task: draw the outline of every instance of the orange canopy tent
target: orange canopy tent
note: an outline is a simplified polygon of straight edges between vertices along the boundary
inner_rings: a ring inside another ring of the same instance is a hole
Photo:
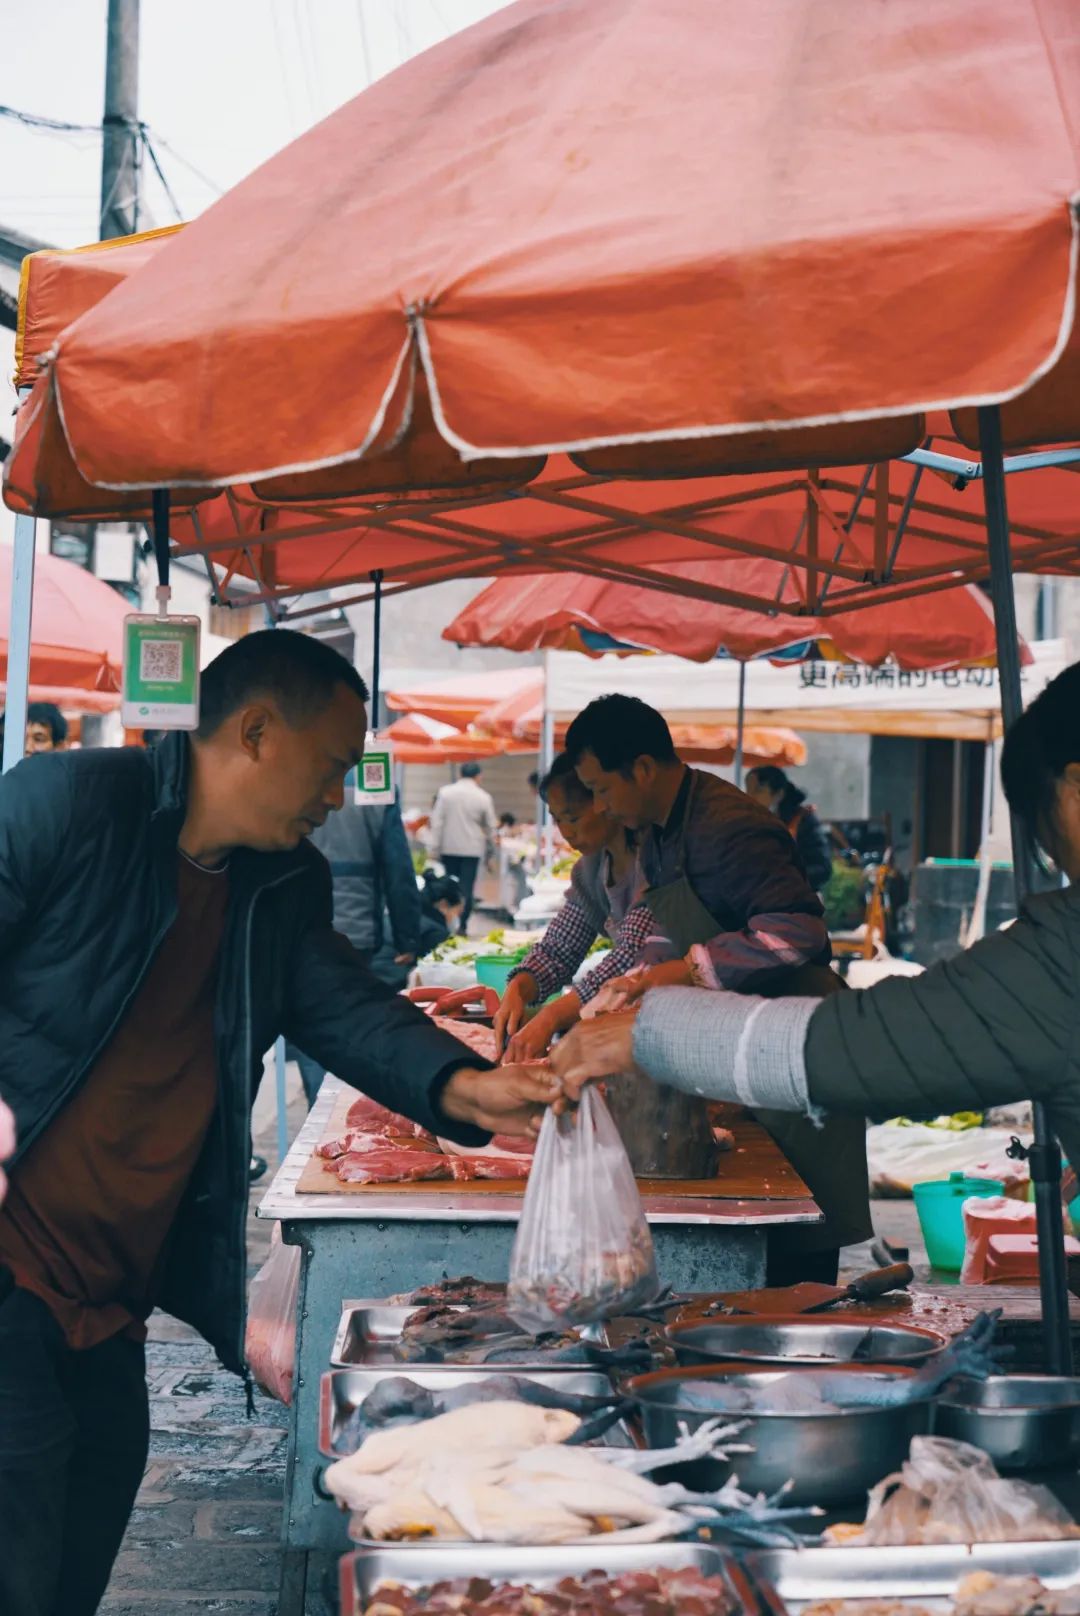
[[[761,610],[833,615],[882,597],[883,581],[893,597],[985,575],[988,563],[977,484],[981,468],[957,443],[946,417],[934,416],[928,448],[944,452],[940,476],[925,476],[925,465],[834,466],[825,472],[715,477],[688,474],[713,469],[690,444],[665,448],[665,475],[681,477],[676,501],[669,482],[584,473],[567,455],[537,459],[526,482],[463,463],[444,444],[445,474],[458,483],[443,501],[423,493],[424,459],[376,457],[368,497],[328,498],[279,479],[273,488],[243,484],[215,498],[208,489],[174,490],[173,540],[180,549],[214,556],[222,598],[251,603],[250,589],[232,594],[228,586],[237,573],[259,581],[261,598],[279,607],[297,594],[383,574],[388,590],[408,589],[451,577],[484,577],[524,563],[650,584],[649,566],[663,565],[666,591]],[[17,383],[29,386],[80,314],[163,258],[179,238],[179,227],[68,252],[48,250],[24,261],[17,340]],[[7,469],[5,498],[17,509],[67,516],[149,516],[149,491],[94,488],[74,473],[61,425],[35,395],[20,411],[15,454]],[[1012,478],[1015,562],[1021,569],[1061,571],[1078,566],[1077,472],[1049,466]],[[779,588],[722,587],[711,573],[668,571],[670,563],[710,560],[726,552],[753,558],[783,557]],[[883,440],[861,446],[887,453],[904,445]],[[790,451],[802,437],[786,433],[776,441]],[[841,459],[859,445],[849,432]],[[439,442],[432,422],[425,443]]]
[[[391,487],[520,486],[549,452],[568,451],[592,472],[820,465],[885,459],[919,443],[926,409],[953,408],[962,436],[978,435],[970,407],[1004,403],[1007,442],[1042,442],[1077,436],[1074,201],[1080,189],[1080,18],[1071,0],[902,0],[851,7],[842,0],[757,0],[750,28],[743,0],[519,0],[380,80],[263,165],[59,337],[35,386],[35,410],[60,418],[73,464],[90,484],[126,490],[267,482],[269,497],[343,496]]]
[[[771,653],[809,652],[874,665],[892,659],[905,669],[954,667],[992,661],[995,654],[994,622],[986,596],[973,586],[956,588],[919,600],[872,607],[824,618],[771,615],[659,592],[649,588],[569,573],[504,576],[477,595],[443,631],[443,638],[461,646],[498,647],[524,653],[547,649],[577,650],[595,656],[610,650],[648,650],[705,662],[724,654],[743,661]],[[709,562],[671,566],[669,573],[731,587],[742,594],[776,595],[784,582],[782,564],[754,558],[717,557]]]

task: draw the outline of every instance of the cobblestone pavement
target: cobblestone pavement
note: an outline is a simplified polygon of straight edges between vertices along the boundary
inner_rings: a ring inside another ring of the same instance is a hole
[[[164,1616],[275,1616],[280,1569],[280,1538],[288,1410],[257,1392],[255,1420],[247,1419],[243,1384],[220,1366],[211,1350],[192,1330],[165,1315],[155,1314],[150,1322],[147,1358],[152,1433],[148,1468],[101,1613],[105,1616]],[[266,1256],[272,1225],[258,1222],[253,1211],[276,1165],[275,1130],[266,1095],[256,1112],[256,1146],[269,1162],[269,1173],[253,1190],[248,1239],[250,1274],[254,1274]],[[306,1113],[301,1097],[290,1103],[290,1136],[294,1135]]]

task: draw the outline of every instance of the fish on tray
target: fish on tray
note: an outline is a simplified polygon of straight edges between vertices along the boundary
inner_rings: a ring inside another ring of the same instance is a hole
[[[738,1385],[716,1379],[686,1380],[680,1395],[680,1407],[702,1411],[737,1414],[814,1414],[830,1408],[892,1408],[930,1398],[952,1379],[961,1376],[984,1379],[997,1367],[991,1346],[1000,1312],[981,1314],[951,1346],[910,1375],[863,1369],[798,1370],[764,1378],[760,1384]]]
[[[393,1346],[394,1357],[405,1363],[484,1363],[505,1365],[542,1363],[601,1367],[629,1372],[651,1367],[654,1353],[648,1339],[638,1335],[610,1349],[583,1340],[575,1330],[529,1335],[504,1310],[500,1298],[492,1303],[463,1308],[451,1302],[423,1306],[405,1321],[400,1338]]]

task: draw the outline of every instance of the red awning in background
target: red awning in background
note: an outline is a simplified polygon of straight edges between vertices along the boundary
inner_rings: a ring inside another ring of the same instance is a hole
[[[433,681],[429,685],[402,690],[389,689],[385,696],[386,705],[394,712],[420,713],[462,730],[473,724],[480,714],[495,704],[527,693],[530,699],[543,698],[543,671],[534,666],[522,668],[515,667],[467,673]]]
[[[40,692],[46,689],[92,692],[107,696],[120,690],[123,649],[123,620],[131,608],[114,589],[78,566],[47,553],[38,553],[35,560],[30,684]],[[11,612],[12,552],[10,546],[0,546],[0,680],[6,680],[8,647],[7,630]],[[31,699],[48,699],[64,705],[60,694],[39,694]]]
[[[497,756],[535,753],[537,747],[528,742],[461,729],[420,713],[411,713],[391,723],[378,739],[392,743],[395,761],[405,764],[446,764],[480,760]]]
[[[453,700],[464,713],[468,702],[473,728],[495,739],[523,743],[522,750],[539,750],[543,717],[544,679],[542,670],[535,667],[523,670],[507,669],[469,675],[437,683],[422,691],[387,694],[387,705],[399,711],[404,698],[412,702],[411,713],[444,714]],[[734,725],[685,724],[672,726],[675,746],[684,760],[726,766],[735,762],[736,730]],[[745,731],[744,756],[747,767],[767,762],[794,767],[806,762],[806,748],[800,737],[789,729],[753,727]],[[557,726],[556,745],[563,743],[566,725]]]
[[[498,647],[522,653],[557,648],[599,655],[606,647],[591,647],[582,637],[582,630],[629,646],[706,663],[723,653],[744,661],[811,641],[840,658],[875,665],[892,658],[905,669],[931,669],[971,665],[995,659],[995,633],[990,605],[982,591],[969,586],[825,618],[772,615],[639,586],[570,573],[503,577],[476,596],[443,631],[443,638],[462,646]],[[736,595],[778,598],[789,582],[784,565],[758,558],[719,556],[707,562],[673,565],[658,573],[657,584],[666,586],[672,578],[708,584]]]

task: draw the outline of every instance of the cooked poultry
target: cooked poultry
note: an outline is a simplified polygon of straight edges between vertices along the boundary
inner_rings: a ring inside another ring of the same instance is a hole
[[[577,1542],[602,1533],[611,1541],[654,1541],[683,1532],[692,1521],[713,1518],[759,1530],[762,1524],[802,1512],[778,1509],[748,1498],[731,1485],[714,1494],[696,1494],[676,1483],[658,1487],[643,1474],[677,1460],[731,1453],[739,1428],[709,1421],[672,1450],[640,1451],[568,1447],[565,1440],[580,1426],[577,1416],[567,1411],[543,1409],[514,1402],[472,1405],[415,1425],[376,1432],[357,1453],[328,1467],[325,1485],[353,1514],[350,1530],[354,1538],[435,1538],[526,1543]]]

